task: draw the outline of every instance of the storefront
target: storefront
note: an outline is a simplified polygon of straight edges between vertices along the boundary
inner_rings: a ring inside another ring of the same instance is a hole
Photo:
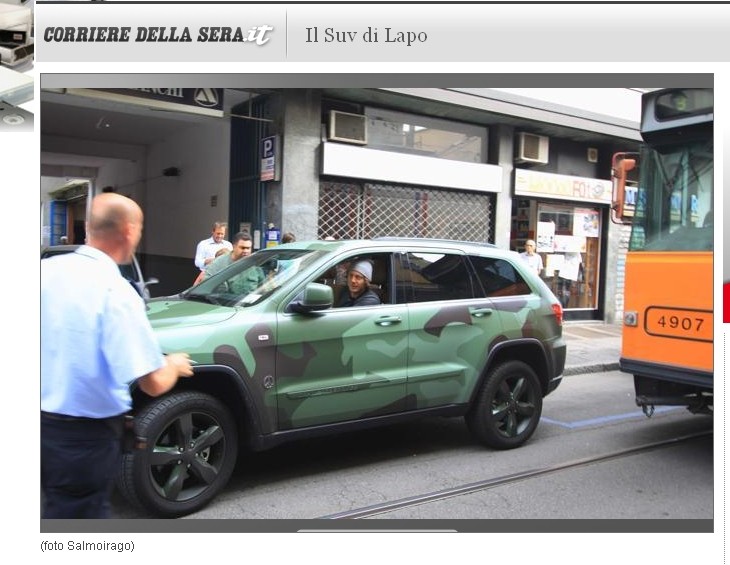
[[[68,179],[91,179],[97,188],[108,186],[142,203],[150,229],[139,250],[144,271],[162,280],[154,292],[173,295],[195,275],[190,251],[213,221],[227,220],[230,226],[250,229],[260,247],[268,223],[305,239],[405,236],[479,241],[522,250],[526,238],[540,239],[545,278],[567,305],[568,317],[583,316],[612,322],[622,317],[623,258],[628,241],[622,227],[609,222],[609,182],[594,179],[610,173],[612,153],[638,151],[638,123],[555,104],[489,88],[351,88],[347,85],[322,88],[318,85],[310,88],[239,88],[95,89],[70,87],[43,93],[44,120],[41,201]],[[73,243],[82,239],[85,204],[74,202],[71,210],[65,194],[63,203],[43,208],[43,243],[59,242],[64,235]],[[90,138],[69,144],[67,116],[79,111],[77,121],[90,124]],[[638,101],[638,91],[608,88],[606,101],[628,94]],[[224,106],[203,114],[188,107],[215,101]],[[596,103],[594,110],[604,112],[615,105]],[[537,141],[537,158],[532,158],[529,140]],[[577,216],[582,216],[587,226],[581,233]],[[138,143],[121,143],[133,134]],[[571,274],[571,265],[580,262],[576,274]],[[151,107],[170,111],[150,112]]]
[[[317,237],[341,239],[383,237],[418,237],[489,242],[494,241],[496,202],[503,185],[503,169],[487,162],[488,127],[416,114],[367,106],[357,109],[363,114],[351,114],[333,110],[334,101],[325,101],[322,111],[323,124],[328,123],[329,139],[321,143],[321,163],[318,208]],[[352,129],[337,133],[343,115],[349,124],[360,124],[362,136],[353,135]],[[361,143],[366,131],[368,144]]]
[[[601,297],[603,285],[601,270],[604,261],[606,230],[611,197],[611,182],[606,180],[538,172],[516,168],[515,173],[511,242],[512,249],[522,251],[526,240],[531,239],[535,241],[544,266],[541,276],[561,302],[566,311],[566,319],[602,319],[603,315]]]

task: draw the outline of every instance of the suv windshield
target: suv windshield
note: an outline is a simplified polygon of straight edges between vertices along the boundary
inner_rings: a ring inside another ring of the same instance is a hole
[[[271,248],[258,251],[249,256],[239,259],[223,270],[184,292],[181,297],[190,300],[202,301],[225,306],[232,306],[236,305],[249,306],[256,303],[273,292],[285,282],[295,276],[321,257],[323,253],[319,251]]]

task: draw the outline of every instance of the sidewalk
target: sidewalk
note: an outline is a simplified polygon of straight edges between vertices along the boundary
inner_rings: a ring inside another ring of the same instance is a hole
[[[567,345],[567,352],[566,365],[563,375],[566,376],[586,373],[618,370],[618,365],[621,347],[621,324],[606,324],[602,322],[563,322],[563,332]]]

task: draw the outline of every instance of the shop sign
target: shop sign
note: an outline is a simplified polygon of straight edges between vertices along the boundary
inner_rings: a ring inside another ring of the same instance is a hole
[[[278,136],[270,136],[262,139],[260,149],[261,154],[260,175],[260,181],[276,181],[280,180],[280,161],[279,152],[280,144]]]
[[[90,89],[68,89],[67,93],[76,95],[153,108],[160,110],[172,111],[205,115],[213,117],[224,117],[223,105],[224,89],[220,88],[92,88]]]
[[[575,201],[588,202],[598,204],[611,204],[612,192],[612,183],[607,180],[546,173],[523,169],[515,169],[515,194],[522,196],[539,197]]]

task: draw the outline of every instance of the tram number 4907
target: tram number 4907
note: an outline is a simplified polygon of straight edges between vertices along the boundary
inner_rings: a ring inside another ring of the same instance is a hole
[[[661,326],[676,329],[681,328],[682,330],[689,331],[694,330],[699,332],[705,320],[702,318],[696,318],[672,316],[667,317],[662,315],[656,323]]]
[[[673,309],[657,307],[651,307],[646,310],[646,330],[649,334],[662,336],[711,341],[713,329],[712,312],[708,311]]]

